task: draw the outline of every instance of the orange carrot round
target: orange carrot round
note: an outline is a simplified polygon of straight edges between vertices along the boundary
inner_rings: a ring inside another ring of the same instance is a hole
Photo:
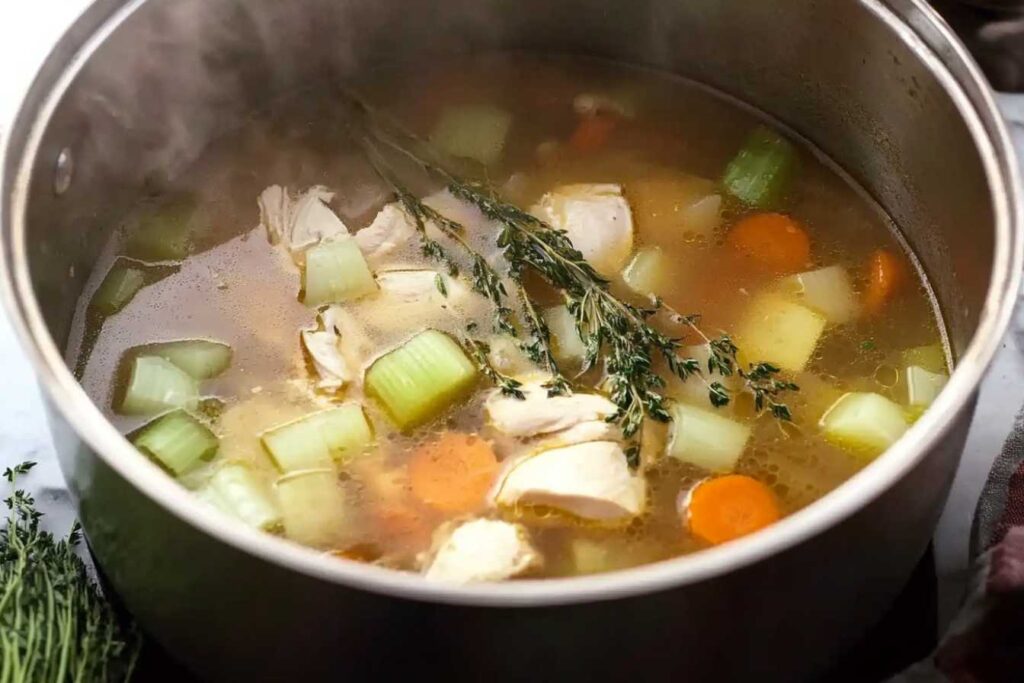
[[[724,543],[752,533],[773,523],[782,516],[775,496],[767,486],[751,477],[740,475],[727,475],[714,478],[697,485],[691,496],[688,508],[690,530],[697,537],[713,545]]]
[[[467,513],[479,508],[498,471],[498,463],[493,450],[489,444],[479,436],[455,432],[446,432],[436,439],[421,446],[413,455],[408,464],[410,483],[413,494],[429,506],[446,513]]]
[[[806,232],[790,217],[777,213],[758,213],[746,217],[737,222],[729,232],[726,241],[730,246],[776,273],[785,273],[797,271],[810,264],[810,240]]]
[[[889,250],[881,249],[873,252],[869,255],[866,266],[866,285],[863,297],[863,309],[867,314],[872,315],[879,313],[892,298],[901,290],[907,279],[907,269],[904,261],[901,257]]]
[[[617,124],[617,118],[611,115],[603,114],[595,114],[581,119],[569,140],[570,147],[577,152],[582,153],[594,152],[607,144]]]

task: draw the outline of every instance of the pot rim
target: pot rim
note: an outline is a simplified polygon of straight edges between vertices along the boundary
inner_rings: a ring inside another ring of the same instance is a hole
[[[31,172],[44,133],[59,100],[93,52],[146,0],[96,2],[84,11],[47,58],[0,146],[0,221],[0,286],[6,311],[50,401],[100,459],[143,494],[188,525],[248,555],[330,583],[422,601],[483,606],[530,607],[615,599],[695,583],[750,565],[796,545],[836,525],[873,501],[920,461],[930,449],[944,437],[960,412],[970,403],[1011,319],[1021,276],[1024,218],[1019,171],[1003,120],[980,70],[951,30],[923,0],[857,0],[912,49],[941,82],[966,123],[981,157],[994,208],[995,249],[992,276],[977,330],[943,391],[931,408],[892,448],[823,498],[762,531],[729,544],[656,563],[602,575],[463,586],[429,583],[417,575],[342,560],[242,526],[196,503],[192,495],[169,479],[156,465],[141,457],[88,397],[65,364],[62,353],[49,334],[33,292],[25,252],[25,215]],[[24,134],[24,147],[11,141]],[[65,43],[79,39],[70,52]]]

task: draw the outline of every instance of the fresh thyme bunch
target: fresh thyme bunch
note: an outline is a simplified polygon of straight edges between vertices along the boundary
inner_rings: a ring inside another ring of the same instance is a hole
[[[58,540],[39,526],[41,514],[36,508],[33,497],[21,490],[15,490],[4,502],[8,510],[6,522],[0,529],[0,683],[101,683],[130,680],[141,641],[134,627],[123,629],[113,611],[89,577],[83,562],[74,552],[82,536],[77,523],[65,540]],[[3,476],[10,484],[31,469],[35,463],[27,462],[4,471]]]

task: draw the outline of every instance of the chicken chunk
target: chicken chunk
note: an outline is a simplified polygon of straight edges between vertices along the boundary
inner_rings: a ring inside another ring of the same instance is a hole
[[[459,525],[436,541],[432,557],[424,573],[426,579],[460,584],[501,581],[523,573],[541,564],[541,557],[529,542],[526,529],[520,525],[497,520],[477,519]]]
[[[300,335],[302,343],[312,362],[319,378],[315,386],[326,391],[336,391],[351,382],[353,375],[343,354],[341,344],[342,320],[337,317],[338,307],[332,307],[326,309],[318,315],[318,324],[301,331]]]
[[[559,432],[590,422],[603,421],[616,412],[616,407],[609,399],[596,394],[576,393],[566,396],[547,396],[547,390],[540,382],[524,383],[521,389],[525,395],[523,400],[503,395],[497,391],[491,393],[484,404],[491,426],[510,436],[521,437],[531,437]]]
[[[404,246],[415,236],[416,228],[413,222],[398,203],[391,203],[384,206],[373,220],[371,224],[355,233],[354,237],[371,267],[377,267],[391,254]]]
[[[560,187],[545,195],[531,212],[555,227],[566,231],[571,242],[598,272],[609,276],[618,273],[626,264],[633,248],[634,232],[632,215],[629,204],[623,195],[621,186],[614,184],[574,184]]]
[[[348,234],[348,228],[327,205],[333,198],[333,193],[321,186],[315,186],[293,199],[282,186],[274,185],[265,189],[258,198],[262,225],[266,228],[270,243],[283,244],[294,256],[322,240]]]
[[[501,506],[542,505],[561,510],[585,519],[610,522],[624,520],[640,514],[646,505],[646,487],[643,477],[631,472],[621,444],[608,441],[593,441],[546,450],[520,460],[511,467],[500,484],[495,497],[496,502]]]

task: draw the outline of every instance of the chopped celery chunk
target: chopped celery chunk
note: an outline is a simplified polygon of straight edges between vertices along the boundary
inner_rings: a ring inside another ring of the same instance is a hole
[[[899,405],[881,395],[873,393],[847,393],[828,409],[819,422],[827,439],[835,444],[871,457],[878,455],[898,440],[908,427],[903,410]]]
[[[150,456],[173,474],[182,475],[201,461],[211,459],[217,451],[219,442],[216,436],[204,425],[182,410],[176,410],[160,417],[147,424],[132,440],[136,448]]]
[[[468,393],[478,379],[477,369],[457,343],[450,336],[435,330],[425,330],[374,362],[366,373],[365,384],[367,392],[381,403],[397,426],[404,431],[417,426],[431,419]]]
[[[717,414],[711,410],[678,403],[672,406],[670,413],[672,417],[671,433],[667,451],[669,456],[713,472],[727,472],[732,471],[743,452],[751,435],[751,427]]]
[[[169,361],[157,356],[144,355],[133,358],[130,379],[118,412],[130,415],[148,415],[175,408],[185,408],[192,409],[197,406],[199,398],[197,381],[187,373]]]
[[[797,154],[792,144],[773,131],[763,126],[758,126],[750,135],[737,155],[727,166],[723,179],[723,185],[727,192],[745,204],[759,208],[769,208],[778,204],[788,189],[796,168]]]
[[[585,354],[585,346],[579,335],[574,318],[565,305],[561,305],[546,309],[541,313],[548,327],[552,340],[552,350],[558,361],[571,363],[581,363]]]
[[[179,197],[164,203],[139,220],[132,230],[127,240],[126,251],[130,256],[146,261],[158,261],[181,260],[187,257],[192,250],[195,227],[196,204],[194,199],[187,197]]]
[[[932,373],[946,373],[948,369],[946,354],[942,345],[938,344],[910,348],[905,350],[902,355],[902,361],[904,366],[917,366]]]
[[[219,507],[250,527],[270,531],[280,527],[282,521],[281,514],[267,489],[258,479],[249,467],[243,464],[233,463],[219,468],[210,479],[205,489],[214,495]]]
[[[943,372],[932,372],[919,366],[911,366],[905,368],[902,378],[906,387],[908,406],[926,407],[932,404],[948,381],[948,376]]]
[[[300,472],[284,476],[276,484],[277,499],[281,510],[285,535],[292,540],[302,544],[317,547],[330,547],[340,545],[342,540],[349,534],[349,521],[345,493],[335,471],[331,468]]]
[[[221,342],[199,339],[191,339],[154,344],[143,348],[145,355],[157,356],[169,361],[196,379],[206,379],[214,377],[223,372],[231,364],[232,350],[230,346]]]
[[[785,370],[796,372],[802,371],[810,360],[827,323],[825,317],[807,307],[791,302],[780,296],[766,295],[757,298],[752,302],[736,332],[736,341],[745,362],[769,362]]]
[[[373,440],[373,430],[360,405],[356,403],[348,403],[338,407],[314,413],[262,433],[261,441],[277,467],[284,473],[306,469],[329,466],[333,460],[347,460],[363,451]]]
[[[670,265],[663,251],[657,247],[648,247],[638,251],[623,272],[623,280],[634,292],[646,296],[655,295],[665,290],[670,270]]]
[[[304,273],[304,303],[311,307],[318,307],[325,304],[347,302],[377,291],[377,285],[357,242],[351,236],[342,236],[336,239],[324,241],[308,249]]]
[[[831,324],[845,324],[855,318],[859,311],[859,304],[847,271],[842,266],[834,265],[828,267],[796,274],[783,279],[782,290],[796,301],[802,303],[825,316]]]
[[[95,292],[90,302],[92,308],[102,314],[108,316],[113,315],[125,307],[145,284],[145,273],[141,269],[128,266],[121,262],[117,262],[112,266]]]
[[[446,153],[452,156],[474,159],[485,165],[491,165],[500,160],[504,149],[506,139],[513,117],[506,111],[490,105],[464,105],[445,109],[430,136],[430,142]]]

